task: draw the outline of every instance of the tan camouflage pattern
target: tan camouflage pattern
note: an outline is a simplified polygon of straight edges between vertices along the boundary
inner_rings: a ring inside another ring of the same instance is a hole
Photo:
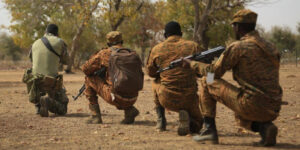
[[[276,48],[271,44],[260,37],[256,30],[245,35],[238,41],[231,43],[217,61],[213,64],[206,64],[199,62],[192,61],[191,68],[196,71],[199,75],[206,76],[208,72],[215,72],[215,79],[214,83],[208,85],[206,82],[206,78],[204,77],[201,83],[203,88],[200,88],[200,103],[203,116],[215,117],[216,111],[216,101],[219,101],[234,111],[240,120],[244,120],[244,121],[239,124],[246,126],[245,120],[251,121],[272,121],[278,117],[281,106],[282,94],[282,90],[279,84],[279,65],[280,57]],[[232,69],[234,80],[238,82],[239,87],[234,86],[227,82],[221,79],[225,72]]]
[[[168,66],[171,61],[190,55],[201,52],[201,50],[198,45],[194,42],[185,40],[178,36],[170,36],[163,42],[157,45],[153,48],[151,52],[146,66],[146,70],[150,77],[156,78],[152,86],[154,94],[155,100],[156,105],[161,105],[166,108],[173,111],[185,110],[189,112],[191,116],[193,116],[195,120],[202,121],[201,112],[200,114],[198,103],[196,75],[191,69],[187,69],[179,67],[169,70],[163,72],[158,75],[156,72],[159,68],[163,68]]]
[[[114,43],[122,41],[122,33],[118,31],[112,31],[110,32],[106,35],[107,43]]]
[[[257,13],[254,12],[248,9],[243,9],[234,14],[232,22],[232,24],[235,23],[252,23],[256,24],[257,18]]]
[[[108,48],[106,48],[101,50],[95,54],[91,56],[89,60],[82,66],[82,70],[85,74],[86,75],[85,79],[85,83],[86,89],[84,93],[85,93],[87,99],[89,100],[90,104],[98,104],[98,99],[97,94],[101,96],[103,100],[104,100],[108,103],[117,107],[117,109],[126,109],[132,106],[133,106],[137,99],[137,97],[132,98],[128,99],[115,94],[112,94],[112,84],[108,77],[109,77],[108,71],[106,71],[106,76],[105,80],[100,78],[101,77],[92,76],[93,73],[98,70],[102,67],[107,67],[108,69],[109,63],[109,59],[111,54],[111,50]],[[115,48],[122,48],[119,46],[112,46]]]

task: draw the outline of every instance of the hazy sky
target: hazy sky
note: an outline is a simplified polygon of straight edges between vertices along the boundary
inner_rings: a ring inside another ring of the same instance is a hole
[[[296,32],[296,27],[298,22],[300,22],[300,0],[267,0],[271,2],[272,3],[249,6],[247,7],[254,11],[258,13],[258,23],[262,25],[265,29],[270,30],[272,26],[278,25],[279,26],[286,26],[291,27],[292,31]],[[5,9],[3,5],[2,0],[0,0],[0,25],[9,25],[10,23],[10,16],[9,12]]]

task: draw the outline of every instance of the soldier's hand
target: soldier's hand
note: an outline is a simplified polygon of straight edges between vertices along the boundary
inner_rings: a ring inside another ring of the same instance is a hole
[[[190,68],[190,66],[191,60],[182,58],[181,57],[182,61],[182,67],[185,68]]]

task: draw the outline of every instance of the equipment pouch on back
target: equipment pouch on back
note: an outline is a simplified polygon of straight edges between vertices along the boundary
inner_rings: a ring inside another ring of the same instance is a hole
[[[112,81],[113,92],[121,96],[129,98],[134,97],[138,95],[138,91],[142,89],[143,87],[144,75],[142,69],[142,63],[139,57],[136,53],[136,52],[126,48],[116,49],[110,48],[113,50],[112,51],[109,62],[109,76],[111,83]]]

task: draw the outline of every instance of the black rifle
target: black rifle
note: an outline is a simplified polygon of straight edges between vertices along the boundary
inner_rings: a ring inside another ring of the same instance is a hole
[[[221,46],[218,47],[204,51],[205,52],[198,53],[184,57],[183,59],[188,59],[197,61],[201,61],[201,62],[209,64],[213,61],[215,57],[219,57],[225,49],[225,47]],[[172,61],[168,67],[159,69],[156,73],[160,73],[164,71],[172,69],[182,64],[182,59],[177,59],[173,61]]]
[[[106,67],[101,67],[101,69],[94,72],[93,75],[93,76],[97,76],[101,78],[104,78],[105,76],[106,71]],[[80,95],[84,92],[86,88],[85,84],[83,84],[81,88],[79,90],[78,94],[76,96],[72,96],[74,101],[77,100]]]

